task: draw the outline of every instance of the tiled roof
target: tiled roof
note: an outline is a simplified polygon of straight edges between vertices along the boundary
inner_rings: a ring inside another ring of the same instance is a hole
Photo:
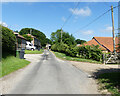
[[[95,45],[99,45],[102,50],[107,50],[113,52],[113,38],[111,37],[93,37],[92,40],[88,41],[89,42],[82,44],[86,46],[87,45],[93,45],[91,44]],[[116,41],[116,45],[118,45],[118,37],[116,37],[115,40]]]
[[[15,36],[16,34],[18,38],[21,38],[27,40],[21,35],[19,35],[19,33],[14,32]]]
[[[33,35],[29,34],[26,35],[33,37],[31,38],[35,38]]]

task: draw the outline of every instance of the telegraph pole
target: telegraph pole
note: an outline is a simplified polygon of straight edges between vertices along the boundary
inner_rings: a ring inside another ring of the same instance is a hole
[[[32,36],[32,29],[30,29],[30,33]]]
[[[61,44],[62,42],[62,27],[61,29]]]
[[[112,20],[112,28],[113,40],[113,51],[115,54],[115,38],[114,27],[114,23],[113,10],[113,6],[111,6],[111,10]]]

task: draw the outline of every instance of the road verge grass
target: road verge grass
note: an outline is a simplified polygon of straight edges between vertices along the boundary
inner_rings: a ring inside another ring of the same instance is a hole
[[[57,57],[64,60],[75,61],[85,62],[94,63],[101,64],[101,62],[89,59],[86,59],[78,57],[71,57],[66,55],[66,54],[52,51],[55,55]]]
[[[13,56],[8,56],[4,58],[2,58],[2,62],[0,64],[1,68],[0,69],[2,69],[2,74],[1,72],[0,77],[2,77],[6,75],[10,74],[10,73],[15,71],[28,65],[30,62],[26,60],[17,58]]]
[[[103,90],[107,89],[109,93],[110,92],[112,94],[114,95],[112,96],[120,96],[120,78],[119,74],[120,76],[120,72],[113,72],[109,73],[104,73],[99,75],[97,79],[98,79],[99,87],[100,85],[100,90]]]
[[[41,54],[45,51],[42,49],[39,50],[41,51],[36,50],[32,51],[33,50],[25,50],[25,54]]]

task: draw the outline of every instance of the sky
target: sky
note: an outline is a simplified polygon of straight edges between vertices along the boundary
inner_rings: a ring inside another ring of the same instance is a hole
[[[76,39],[80,39],[85,40],[87,41],[92,39],[92,37],[111,37],[112,35],[112,27],[111,10],[96,21],[88,26],[84,28],[82,27],[84,26],[94,20],[94,19],[102,14],[111,8],[110,6],[113,5],[113,6],[117,6],[119,4],[116,2],[79,2],[78,7],[74,10],[75,7],[78,3],[76,2],[5,2],[3,3],[2,4],[2,21],[0,21],[3,25],[13,30],[17,30],[19,31],[23,28],[33,28],[39,30],[45,34],[47,38],[50,38],[51,33],[56,31],[57,29],[61,29],[61,28],[66,21],[68,17],[72,14],[71,18],[68,21],[63,28],[64,32],[68,32],[73,35]],[[118,29],[118,8],[115,8],[114,11],[114,17],[115,29]],[[119,31],[115,30],[115,34],[116,33]]]

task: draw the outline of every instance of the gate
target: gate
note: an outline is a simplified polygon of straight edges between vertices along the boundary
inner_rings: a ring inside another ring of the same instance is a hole
[[[110,54],[104,54],[103,57],[103,63],[106,64],[120,64],[120,53],[112,53]]]

